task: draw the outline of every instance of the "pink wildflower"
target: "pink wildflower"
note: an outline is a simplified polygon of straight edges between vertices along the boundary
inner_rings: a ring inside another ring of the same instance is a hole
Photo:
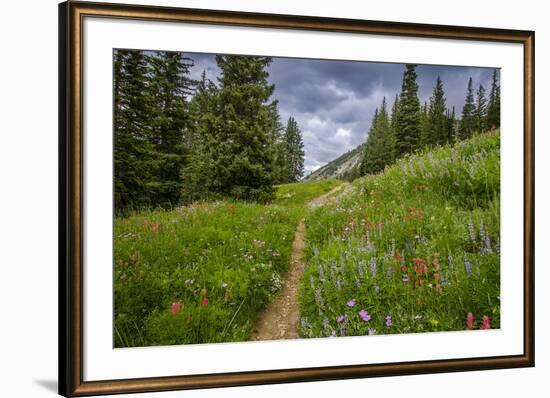
[[[465,327],[469,330],[471,330],[474,328],[474,324],[475,320],[474,316],[470,311],[467,315],[466,319],[466,323],[467,327]]]
[[[488,316],[484,315],[482,319],[482,324],[480,327],[480,329],[484,330],[491,329],[490,320]]]
[[[175,316],[181,308],[182,306],[183,305],[179,302],[174,302],[173,304],[172,302],[171,309],[172,315],[174,315]]]

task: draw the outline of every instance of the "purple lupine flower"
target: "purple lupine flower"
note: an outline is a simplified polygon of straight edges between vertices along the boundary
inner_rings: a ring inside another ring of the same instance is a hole
[[[370,315],[366,310],[363,309],[359,311],[358,314],[361,318],[363,321],[367,322],[371,320],[371,316]]]
[[[487,234],[485,235],[484,244],[484,252],[487,254],[491,254],[492,252],[491,240],[489,235]]]
[[[385,323],[386,327],[390,328],[392,325],[393,324],[391,315],[387,315],[385,318]]]
[[[331,259],[331,265],[330,270],[331,276],[334,280],[335,277],[336,272],[337,274],[337,269],[333,259]]]
[[[323,266],[320,262],[318,265],[319,280],[323,281],[325,279],[324,276],[324,271]]]
[[[479,233],[481,241],[484,241],[486,234],[484,227],[483,221],[480,221],[479,229]]]
[[[376,329],[369,328],[368,330],[368,334],[369,336],[377,334],[376,333]]]
[[[337,323],[341,323],[345,321],[346,320],[346,316],[345,315],[342,315],[338,316],[336,320],[337,320]]]
[[[345,325],[342,325],[340,328],[340,336],[345,336],[346,332],[346,328]]]
[[[468,275],[471,274],[472,270],[472,267],[470,262],[466,259],[465,262],[465,268]]]
[[[376,276],[377,272],[377,261],[376,257],[372,257],[370,261],[370,268],[371,274],[374,278]]]
[[[341,290],[341,283],[340,276],[338,276],[336,280],[336,286],[338,290]]]
[[[316,303],[319,308],[320,312],[323,308],[324,309],[325,306],[321,291],[320,289],[315,289],[314,292],[314,296]]]
[[[467,226],[468,230],[472,243],[476,244],[476,231],[475,233],[473,222],[471,218]]]
[[[355,284],[357,288],[361,288],[361,284],[360,280],[356,277],[355,278]]]
[[[354,299],[352,299],[348,301],[347,304],[348,307],[354,307],[356,304],[356,300]]]
[[[313,246],[312,249],[315,259],[318,256],[319,252],[318,248],[315,246]]]
[[[374,288],[376,294],[378,294],[380,291],[380,287],[376,285]]]

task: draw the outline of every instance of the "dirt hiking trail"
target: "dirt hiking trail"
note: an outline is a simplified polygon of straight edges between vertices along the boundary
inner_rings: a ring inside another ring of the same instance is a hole
[[[256,325],[256,329],[251,336],[251,341],[258,340],[293,339],[299,337],[298,332],[299,314],[298,297],[300,281],[305,268],[303,257],[305,245],[305,223],[303,218],[297,226],[294,237],[289,267],[284,278],[283,287],[277,298],[273,302],[269,304],[261,315]],[[311,209],[322,206],[329,200],[335,197],[336,192],[340,195],[351,187],[350,183],[345,182],[330,191],[314,199],[308,203],[308,208]]]

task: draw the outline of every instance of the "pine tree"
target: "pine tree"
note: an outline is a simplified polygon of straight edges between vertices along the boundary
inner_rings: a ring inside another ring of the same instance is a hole
[[[399,116],[399,95],[396,93],[392,107],[390,118],[390,129],[391,151],[391,156],[392,160],[396,160],[396,147],[397,127]]]
[[[480,134],[486,130],[487,114],[487,101],[485,95],[485,88],[480,84],[478,89],[476,92],[476,97],[475,120],[475,131]]]
[[[455,142],[456,132],[456,126],[455,107],[453,106],[451,111],[449,112],[447,109],[446,126],[446,132],[447,136],[446,140],[449,144]]]
[[[287,153],[286,159],[287,163],[287,182],[296,182],[300,180],[304,173],[304,147],[300,130],[296,121],[293,117],[290,117],[285,131],[285,138]]]
[[[150,124],[150,115],[154,108],[154,98],[149,94],[148,79],[148,65],[146,56],[142,52],[135,50],[115,50],[114,55],[114,196],[115,212],[119,214],[132,209],[150,205],[151,199],[148,184],[151,180],[151,170],[154,159],[153,153],[154,147],[151,143],[152,130]]]
[[[430,101],[429,110],[429,128],[430,132],[429,134],[430,140],[429,144],[434,145],[442,145],[448,142],[447,122],[446,115],[446,104],[442,81],[438,75],[436,82]]]
[[[212,166],[213,176],[212,187],[215,191],[238,199],[264,201],[272,200],[274,193],[274,184],[276,180],[273,122],[273,107],[270,99],[275,87],[269,84],[267,68],[271,61],[269,57],[217,55],[216,59],[218,66],[221,70],[219,95],[219,112],[217,120],[217,127],[219,134]]]
[[[185,145],[188,141],[185,137],[189,115],[188,104],[186,99],[192,92],[194,83],[189,77],[189,71],[193,64],[192,60],[176,52],[156,52],[150,57],[151,67],[151,90],[155,100],[155,112],[151,115],[153,131],[152,141],[155,146],[156,155],[154,173],[154,181],[149,184],[149,188],[155,197],[154,201],[157,206],[168,206],[176,204],[180,201],[183,185],[181,174],[188,151]]]
[[[487,113],[486,128],[500,128],[500,86],[498,82],[497,70],[495,69],[493,72],[492,83],[488,106]]]
[[[419,146],[422,147],[429,145],[431,145],[432,141],[430,134],[431,134],[428,107],[426,101],[421,108],[420,117],[420,133]]]
[[[475,109],[474,94],[472,78],[470,77],[468,83],[467,94],[464,107],[463,106],[462,116],[460,124],[458,137],[462,140],[466,139],[471,137],[474,131],[475,127]]]
[[[185,145],[189,152],[188,159],[182,173],[182,177],[184,201],[188,203],[194,201],[207,199],[213,189],[212,183],[213,179],[212,166],[220,137],[218,125],[219,104],[218,97],[218,89],[214,83],[207,79],[203,70],[201,78],[198,82],[192,99],[189,104],[189,122],[187,128],[186,141]]]
[[[386,165],[391,164],[393,160],[391,147],[392,143],[390,123],[385,97],[384,98],[380,110],[376,109],[364,149],[364,152],[360,168],[360,174],[363,175],[378,173],[384,169]]]
[[[420,103],[418,97],[418,85],[416,81],[417,77],[416,70],[416,65],[408,64],[404,73],[401,93],[399,99],[399,109],[395,133],[395,156],[398,158],[417,149],[420,143]]]

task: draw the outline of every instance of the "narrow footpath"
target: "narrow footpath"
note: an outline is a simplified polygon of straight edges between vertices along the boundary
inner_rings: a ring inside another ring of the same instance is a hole
[[[251,335],[251,340],[293,339],[298,337],[299,310],[298,301],[298,296],[300,283],[305,267],[305,262],[303,261],[305,244],[305,222],[302,218],[297,227],[294,237],[291,257],[289,267],[285,276],[283,287],[279,295],[273,302],[269,304],[261,315],[256,327],[255,332]],[[311,209],[322,206],[338,192],[342,193],[350,187],[350,183],[343,183],[330,191],[314,199],[308,203],[308,208]]]

